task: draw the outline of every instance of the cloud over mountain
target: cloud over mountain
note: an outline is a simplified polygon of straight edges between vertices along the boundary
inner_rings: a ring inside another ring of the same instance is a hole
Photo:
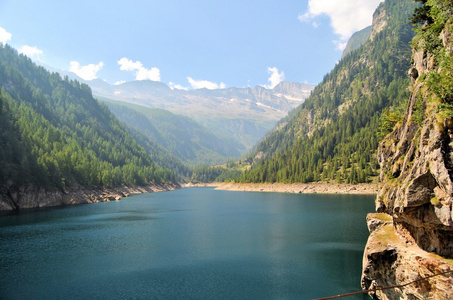
[[[187,79],[189,83],[193,89],[200,89],[204,88],[212,90],[215,89],[222,89],[226,88],[226,87],[225,83],[222,82],[219,84],[205,80],[196,80],[191,77],[187,77]]]
[[[130,71],[134,72],[135,76],[135,80],[144,80],[161,81],[160,71],[157,67],[153,67],[150,69],[145,68],[142,63],[143,62],[137,61],[133,61],[125,57],[124,57],[117,61],[117,62],[120,66],[120,70],[126,71]]]
[[[319,26],[319,23],[315,21],[316,17],[323,15],[326,15],[330,18],[331,24],[335,34],[339,35],[340,39],[339,41],[333,41],[339,49],[344,48],[347,40],[353,33],[370,25],[372,20],[372,15],[379,3],[384,0],[309,0],[308,7],[308,11],[299,15],[298,19],[302,22],[311,23],[315,27]]]
[[[70,64],[70,71],[74,73],[78,76],[85,80],[92,80],[97,79],[97,72],[101,70],[104,65],[102,61],[95,65],[96,64],[89,64],[85,66],[80,66],[80,63],[76,61],[71,61]]]
[[[18,49],[18,52],[24,54],[29,57],[32,58],[38,58],[39,60],[39,56],[43,54],[43,51],[34,46],[25,45]]]
[[[190,89],[187,87],[185,87],[181,85],[177,84],[173,82],[169,82],[169,84],[168,84],[171,89],[174,90],[174,89],[181,90],[186,90],[186,91]]]
[[[12,34],[6,31],[4,28],[0,27],[0,43],[5,43],[11,40]]]
[[[281,72],[279,72],[278,68],[274,67],[268,67],[268,72],[270,75],[270,77],[268,79],[269,85],[268,85],[263,86],[269,89],[272,89],[285,79],[285,76],[283,71]]]

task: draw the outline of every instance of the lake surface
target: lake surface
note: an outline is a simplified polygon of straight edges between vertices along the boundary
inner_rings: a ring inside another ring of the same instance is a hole
[[[362,255],[368,234],[365,216],[374,210],[374,196],[345,195],[293,194],[219,191],[209,188],[190,188],[170,192],[136,195],[119,201],[86,205],[0,217],[0,299],[312,299],[360,290]],[[363,295],[346,299],[365,299]]]

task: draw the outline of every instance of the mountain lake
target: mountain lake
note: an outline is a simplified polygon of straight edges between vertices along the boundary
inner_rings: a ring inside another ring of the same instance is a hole
[[[312,299],[359,291],[363,252],[368,235],[366,224],[366,213],[374,211],[374,195],[296,194],[222,191],[211,188],[186,188],[177,191],[136,195],[117,201],[11,214],[0,217],[0,299]],[[370,299],[361,295],[347,299]]]

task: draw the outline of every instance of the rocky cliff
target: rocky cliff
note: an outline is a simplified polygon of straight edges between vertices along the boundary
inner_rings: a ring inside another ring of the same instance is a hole
[[[116,201],[134,194],[158,192],[174,190],[182,187],[178,184],[151,184],[147,186],[127,186],[111,188],[99,188],[95,189],[77,188],[73,188],[65,190],[57,190],[51,191],[31,185],[23,187],[19,189],[7,189],[0,194],[0,211],[5,211],[53,207],[69,205],[86,204],[99,202]]]
[[[396,124],[393,131],[379,144],[378,157],[381,167],[381,176],[382,184],[376,200],[376,214],[370,214],[367,218],[370,234],[364,254],[362,285],[364,289],[394,286],[400,287],[369,292],[374,299],[453,299],[453,204],[453,79],[452,75],[453,59],[452,17],[453,1],[429,1],[425,6],[429,11],[413,42],[412,66],[408,74],[412,77],[411,94],[403,120]]]

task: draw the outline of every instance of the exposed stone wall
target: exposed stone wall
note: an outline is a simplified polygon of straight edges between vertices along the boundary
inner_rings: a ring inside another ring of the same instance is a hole
[[[413,240],[410,233],[406,231],[404,227],[395,224],[391,216],[384,213],[369,214],[367,218],[370,235],[365,251],[363,267],[362,286],[366,289],[373,289],[381,287],[410,284],[406,286],[377,291],[369,294],[375,299],[383,299],[387,300],[400,299],[421,299],[444,300],[453,298],[453,278],[451,273],[429,278],[427,277],[437,274],[441,274],[453,270],[453,260],[422,250]]]
[[[412,77],[411,95],[403,121],[395,130],[381,142],[378,151],[378,159],[380,163],[382,185],[377,196],[376,205],[377,214],[369,214],[368,219],[370,234],[364,254],[362,285],[363,289],[400,285],[419,279],[453,270],[453,120],[449,118],[439,118],[438,109],[430,98],[432,95],[423,75],[433,71],[438,72],[434,57],[421,48],[413,51],[413,64],[408,74]],[[377,299],[453,299],[453,273],[448,273],[425,280],[421,280],[406,286],[369,294]],[[450,54],[453,45],[450,31],[443,30],[440,36],[445,50]],[[415,116],[417,109],[423,111],[423,118],[417,122]]]
[[[93,189],[75,188],[64,191],[59,190],[53,191],[48,191],[31,186],[23,187],[18,190],[14,189],[10,189],[5,191],[0,194],[0,211],[6,211],[10,210],[62,206],[66,205],[85,204],[109,201],[116,201],[133,194],[157,192],[177,189],[181,186],[177,184],[167,184],[163,185],[153,184],[146,186],[142,186],[128,187],[128,186],[112,188]]]
[[[380,32],[387,26],[388,22],[388,17],[384,6],[380,5],[376,10],[373,15],[372,28],[370,36],[370,38],[372,41],[379,32]]]

